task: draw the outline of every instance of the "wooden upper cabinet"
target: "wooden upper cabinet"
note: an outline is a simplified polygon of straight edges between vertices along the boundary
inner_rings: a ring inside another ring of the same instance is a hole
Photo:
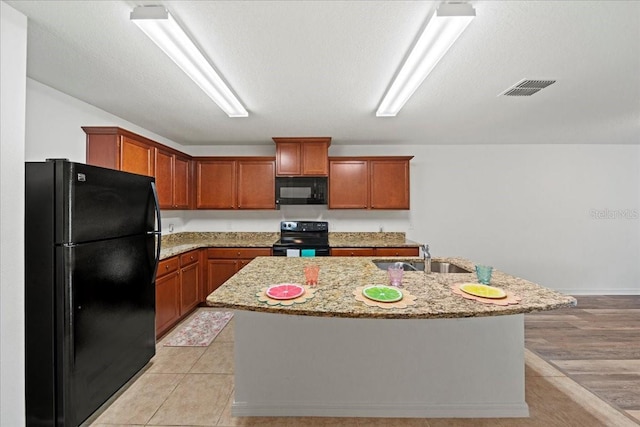
[[[329,195],[328,209],[410,209],[410,185],[409,162],[413,156],[396,157],[338,157],[330,158]]]
[[[118,127],[82,127],[87,135],[86,150],[86,160],[87,164],[151,176],[155,177],[159,201],[161,209],[189,209],[191,205],[191,160],[189,156],[176,150],[134,133]]]
[[[366,209],[369,203],[368,167],[368,162],[365,160],[330,160],[329,194],[328,207],[331,209]]]
[[[173,171],[173,154],[161,150],[157,150],[156,155],[155,170],[156,168],[156,188],[161,209],[164,209],[173,207],[173,187],[172,183]]]
[[[276,176],[328,176],[329,171],[328,164],[328,148],[331,142],[331,137],[310,137],[306,138],[294,137],[274,137],[273,139],[276,144]]]
[[[161,209],[188,209],[190,205],[189,200],[189,178],[190,174],[189,165],[189,159],[161,149],[156,150],[155,168],[156,184]]]
[[[136,134],[117,127],[82,127],[87,135],[86,146],[86,163],[89,164],[149,176],[155,176],[155,157],[156,143],[153,141]]]
[[[275,209],[275,162],[272,160],[238,160],[238,166],[237,187],[238,191],[237,198],[239,209]]]
[[[219,158],[212,157],[196,160],[196,207],[200,209],[275,209],[275,159],[271,157],[261,157]]]
[[[137,174],[150,176],[154,176],[155,154],[156,148],[145,143],[126,137],[122,137],[121,152],[121,166],[120,170]]]
[[[369,164],[370,176],[370,207],[373,209],[404,209],[408,210],[410,207],[410,190],[409,159],[381,159],[379,160],[370,160]]]
[[[236,206],[236,160],[197,160],[196,165],[196,188],[197,192],[196,201],[196,207],[200,209],[234,209]]]
[[[189,209],[191,206],[190,200],[191,188],[191,166],[192,162],[188,158],[175,155],[174,160],[173,189],[173,199],[174,207],[178,209]]]

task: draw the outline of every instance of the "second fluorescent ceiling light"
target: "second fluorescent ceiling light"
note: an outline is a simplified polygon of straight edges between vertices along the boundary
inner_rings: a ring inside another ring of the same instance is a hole
[[[475,16],[475,9],[469,4],[463,3],[441,4],[428,23],[380,104],[376,113],[377,117],[392,117],[397,115],[400,110],[421,84],[436,65],[466,28]]]
[[[203,55],[180,27],[167,10],[162,6],[138,6],[130,13],[130,19],[206,93],[230,117],[248,117],[248,112]]]

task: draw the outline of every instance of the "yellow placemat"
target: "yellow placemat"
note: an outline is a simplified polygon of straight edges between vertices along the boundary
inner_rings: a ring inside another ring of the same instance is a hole
[[[465,292],[459,289],[460,283],[455,284],[451,285],[451,289],[454,294],[461,296],[466,299],[478,301],[482,303],[489,304],[504,306],[516,304],[519,304],[522,298],[518,296],[505,291],[506,297],[500,299],[490,298],[485,298],[472,295]]]
[[[356,288],[353,292],[356,300],[362,302],[368,306],[374,307],[385,308],[405,308],[409,306],[415,305],[416,296],[410,294],[408,290],[404,289],[400,289],[404,297],[399,301],[391,303],[380,302],[371,300],[364,296],[362,292],[366,286],[361,286]]]
[[[301,285],[306,290],[302,295],[294,299],[284,300],[279,300],[271,298],[266,295],[267,287],[262,288],[256,295],[259,301],[263,302],[269,305],[278,305],[289,306],[297,303],[299,304],[304,303],[314,297],[316,292],[317,288],[313,288],[307,285]]]

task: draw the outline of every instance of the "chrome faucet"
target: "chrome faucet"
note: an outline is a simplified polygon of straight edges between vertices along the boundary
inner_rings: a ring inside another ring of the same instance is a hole
[[[429,251],[429,245],[425,244],[422,245],[423,257],[425,266],[424,270],[427,274],[431,272],[431,255]]]

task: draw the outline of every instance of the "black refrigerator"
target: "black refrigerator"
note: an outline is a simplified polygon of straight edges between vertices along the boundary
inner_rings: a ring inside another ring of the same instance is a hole
[[[27,426],[76,426],[82,423],[114,393],[148,363],[155,353],[155,277],[160,249],[160,216],[154,178],[62,160],[49,160],[45,162],[27,162],[25,166],[25,336],[26,414]]]

